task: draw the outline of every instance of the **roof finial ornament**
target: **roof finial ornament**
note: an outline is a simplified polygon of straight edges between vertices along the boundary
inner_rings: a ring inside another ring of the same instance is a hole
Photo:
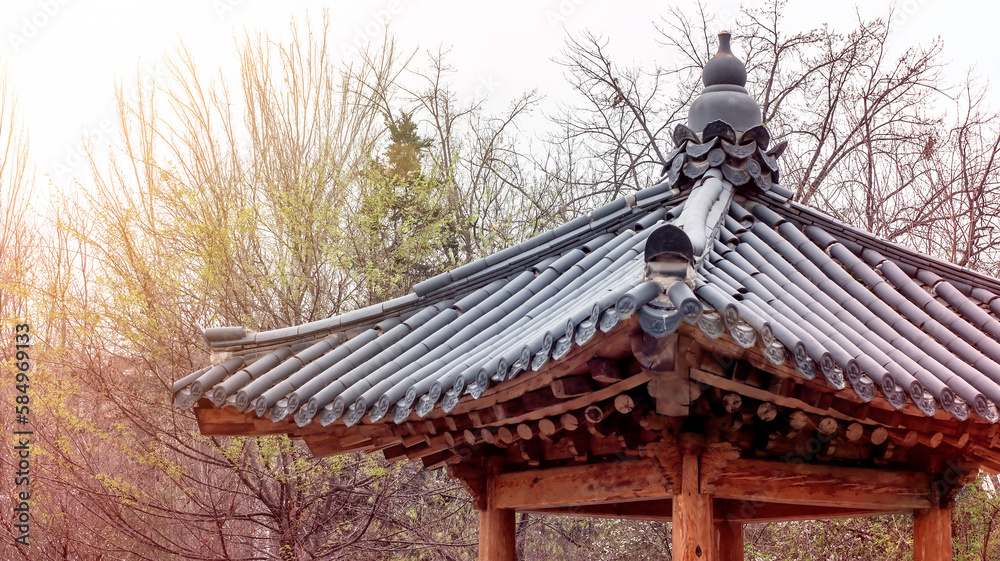
[[[719,48],[717,54],[705,64],[702,77],[705,88],[692,104],[689,112],[688,125],[678,124],[673,132],[674,150],[667,156],[663,173],[670,185],[678,187],[697,181],[710,169],[719,169],[724,179],[734,186],[754,185],[763,192],[778,183],[779,175],[777,160],[786,147],[784,140],[769,149],[770,133],[762,124],[761,109],[745,88],[747,74],[745,66],[731,51],[729,31],[721,31],[719,35]]]
[[[719,43],[718,52],[708,61],[703,70],[703,83],[706,87],[723,84],[745,87],[747,78],[747,73],[744,65],[731,51],[731,34],[724,30],[719,33]]]
[[[689,126],[695,133],[701,133],[709,123],[720,120],[726,123],[736,131],[743,132],[763,123],[760,108],[744,87],[746,83],[747,73],[744,64],[732,53],[730,44],[731,34],[723,30],[719,35],[719,48],[717,54],[707,62],[703,70],[703,81],[705,88],[692,104],[689,113]]]

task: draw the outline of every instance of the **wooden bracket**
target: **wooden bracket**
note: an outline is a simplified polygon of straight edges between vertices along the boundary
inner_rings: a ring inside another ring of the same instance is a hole
[[[642,332],[636,332],[630,338],[632,353],[645,370],[652,372],[675,372],[675,366],[678,355],[678,342],[680,338],[679,334],[675,333],[659,339]]]
[[[724,471],[726,464],[733,460],[739,459],[740,455],[740,451],[728,441],[709,444],[701,454],[700,477],[699,484],[701,493],[713,493],[715,489],[713,483]]]
[[[682,467],[682,456],[675,437],[668,430],[663,430],[660,440],[651,442],[645,446],[644,456],[657,460],[664,478],[671,484],[672,492],[676,493],[680,492],[680,479]]]
[[[487,470],[479,463],[469,462],[449,465],[447,469],[450,477],[458,479],[463,486],[469,493],[472,497],[475,508],[479,510],[486,510],[487,506]]]
[[[691,402],[700,396],[701,391],[699,385],[691,383],[688,354],[694,345],[693,339],[675,333],[660,339],[656,338],[644,333],[635,333],[630,340],[634,356],[650,379],[647,390],[656,403],[656,412],[661,415],[676,417],[689,416]]]

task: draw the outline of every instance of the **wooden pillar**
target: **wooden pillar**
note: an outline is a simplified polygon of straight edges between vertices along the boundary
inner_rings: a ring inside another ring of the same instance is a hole
[[[914,512],[914,561],[952,561],[952,530],[951,526],[952,508],[950,504],[944,507],[935,504],[929,509]]]
[[[692,454],[685,454],[682,459],[681,492],[674,495],[673,503],[672,560],[677,561],[714,561],[718,559],[712,508],[712,496],[700,493],[699,476],[699,457]]]
[[[486,508],[480,512],[479,551],[479,561],[516,561],[516,535],[515,512],[512,508],[495,508],[495,479],[494,474],[500,470],[494,466],[491,473],[486,477]]]
[[[479,561],[516,561],[515,521],[515,511],[511,509],[487,509],[480,512],[479,555]]]
[[[718,561],[744,561],[743,523],[721,521],[716,523],[716,529],[719,537],[718,556]]]

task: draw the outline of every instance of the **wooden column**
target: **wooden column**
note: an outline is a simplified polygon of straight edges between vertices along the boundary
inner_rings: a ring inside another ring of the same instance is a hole
[[[933,504],[930,509],[915,511],[913,515],[914,525],[914,561],[952,561],[952,530],[951,526],[952,508],[950,504],[944,507]]]
[[[511,508],[497,508],[496,493],[496,477],[491,472],[486,479],[486,508],[480,512],[479,551],[479,561],[516,561],[516,536],[515,511]]]
[[[672,560],[677,561],[714,561],[718,559],[712,507],[712,496],[700,493],[699,476],[699,457],[692,454],[685,454],[682,459],[681,492],[675,494],[673,505]]]
[[[716,523],[716,528],[719,537],[718,558],[719,561],[744,561],[743,524],[736,522],[721,521]]]
[[[511,509],[487,509],[480,512],[479,557],[479,561],[516,561],[515,520],[515,511]]]

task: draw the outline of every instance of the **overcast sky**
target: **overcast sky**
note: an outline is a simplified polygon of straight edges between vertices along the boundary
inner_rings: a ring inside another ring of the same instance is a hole
[[[664,1],[606,2],[595,0],[415,1],[329,2],[246,0],[177,0],[156,3],[131,0],[17,0],[0,4],[1,57],[15,82],[28,128],[41,184],[68,182],[72,174],[82,174],[80,137],[86,134],[99,143],[114,121],[114,81],[150,72],[156,61],[182,41],[204,69],[233,64],[234,38],[247,30],[265,30],[284,35],[292,18],[311,14],[318,17],[324,6],[331,10],[331,43],[347,54],[356,42],[382,38],[384,21],[391,20],[390,29],[405,49],[451,47],[449,59],[458,71],[455,86],[468,93],[488,91],[493,102],[503,104],[521,92],[537,88],[552,102],[569,95],[561,69],[554,61],[568,36],[587,28],[608,38],[619,63],[668,64],[657,44],[653,24],[670,4]],[[991,26],[1000,21],[998,4],[949,0],[909,0],[896,3],[894,48],[900,51],[910,44],[928,44],[939,34],[943,39],[950,72],[958,79],[970,65],[1000,87],[1000,63]],[[856,8],[866,19],[889,15],[889,1],[870,1],[857,8],[851,2],[790,1],[785,11],[788,30],[808,29],[825,24],[844,29],[856,20]],[[735,18],[741,3],[727,0],[705,0],[722,24]],[[762,2],[751,0],[743,3],[754,7]]]

